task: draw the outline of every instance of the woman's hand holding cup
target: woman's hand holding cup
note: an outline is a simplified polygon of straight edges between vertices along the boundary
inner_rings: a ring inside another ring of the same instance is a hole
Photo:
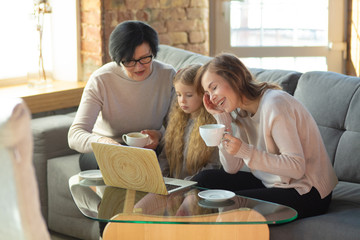
[[[242,141],[239,139],[234,137],[230,134],[227,132],[223,135],[222,144],[224,148],[229,154],[234,155],[238,152],[242,144]]]
[[[156,149],[159,143],[162,136],[161,132],[157,130],[144,130],[140,132],[143,134],[147,134],[149,137],[149,143],[145,146],[143,147],[151,149]]]
[[[145,148],[152,149],[156,149],[160,141],[162,135],[160,131],[156,130],[143,130],[140,132],[132,132],[127,134],[123,134],[122,138],[125,143],[130,146]]]

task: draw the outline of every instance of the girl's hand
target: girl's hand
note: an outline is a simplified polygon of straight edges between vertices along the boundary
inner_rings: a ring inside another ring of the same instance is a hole
[[[154,149],[154,151],[157,147],[159,143],[162,136],[161,132],[157,130],[144,130],[140,132],[143,134],[148,134],[150,139],[150,143],[147,145],[143,147],[145,148]]]
[[[223,110],[218,108],[216,105],[211,102],[209,94],[205,93],[203,97],[203,102],[206,109],[209,113],[213,115],[216,114],[225,112]]]
[[[234,155],[238,152],[242,144],[242,141],[239,139],[234,137],[228,133],[227,133],[223,135],[222,143],[224,148],[229,154]]]
[[[121,144],[114,140],[108,137],[102,137],[100,138],[99,138],[97,142],[102,143],[110,144],[121,145]]]

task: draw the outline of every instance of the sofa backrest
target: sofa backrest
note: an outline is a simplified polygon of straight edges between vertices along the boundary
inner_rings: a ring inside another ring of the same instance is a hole
[[[189,51],[166,45],[160,45],[158,54],[157,59],[161,61],[169,64],[173,66],[177,70],[188,65],[193,64],[204,64],[213,58],[211,57],[202,55]],[[273,82],[278,84],[287,92],[293,96],[299,77],[300,78],[301,74],[300,72],[284,70],[269,70],[258,68],[249,68],[250,71],[258,81],[262,81]]]
[[[331,161],[333,164],[339,180],[357,183],[360,183],[360,89],[360,78],[348,76],[341,74],[330,72],[306,72],[300,78],[294,96],[297,99],[309,110],[317,123],[328,153]]]
[[[171,65],[177,70],[191,64],[203,64],[207,62],[212,58],[207,56],[206,56],[185,50],[178,48],[166,45],[160,45],[158,54],[156,58],[158,60]]]
[[[267,82],[271,82],[276,83],[282,87],[282,89],[292,95],[294,95],[295,90],[297,86],[298,81],[302,73],[296,71],[286,70],[278,70],[276,69],[272,70],[257,68],[249,68],[249,69],[253,75],[258,81],[262,82],[266,81]]]

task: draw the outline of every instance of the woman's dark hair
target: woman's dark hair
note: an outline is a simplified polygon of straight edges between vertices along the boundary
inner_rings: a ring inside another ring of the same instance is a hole
[[[144,42],[148,43],[151,49],[153,56],[156,58],[159,46],[158,34],[152,27],[145,23],[140,21],[130,20],[129,21],[125,21],[117,25],[110,35],[109,44],[109,52],[111,59],[119,65],[121,61],[130,61],[134,54],[136,48]]]

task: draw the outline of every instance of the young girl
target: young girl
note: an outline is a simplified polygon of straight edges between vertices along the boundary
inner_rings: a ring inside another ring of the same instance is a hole
[[[178,71],[173,80],[174,85],[178,101],[174,101],[169,116],[168,125],[166,129],[165,136],[164,148],[159,157],[160,164],[162,168],[163,175],[166,176],[184,179],[189,179],[195,174],[204,169],[220,168],[219,156],[217,151],[213,148],[207,147],[201,138],[199,132],[199,126],[206,124],[214,123],[217,121],[205,110],[202,100],[202,94],[198,94],[194,85],[194,81],[197,71],[201,65],[191,65]]]
[[[337,183],[337,178],[328,156],[318,128],[313,118],[303,105],[292,96],[270,83],[256,81],[248,70],[236,56],[229,54],[221,54],[216,57],[206,64],[199,70],[196,80],[196,85],[201,92],[205,91],[203,100],[206,108],[216,119],[218,123],[225,124],[230,134],[225,134],[222,142],[219,146],[220,158],[224,170],[213,170],[203,171],[193,178],[200,186],[208,188],[220,188],[232,190],[241,195],[273,202],[289,206],[297,210],[299,218],[321,214],[327,210],[331,200],[332,192]],[[240,171],[245,164],[252,172]],[[231,124],[235,121],[239,124]]]

